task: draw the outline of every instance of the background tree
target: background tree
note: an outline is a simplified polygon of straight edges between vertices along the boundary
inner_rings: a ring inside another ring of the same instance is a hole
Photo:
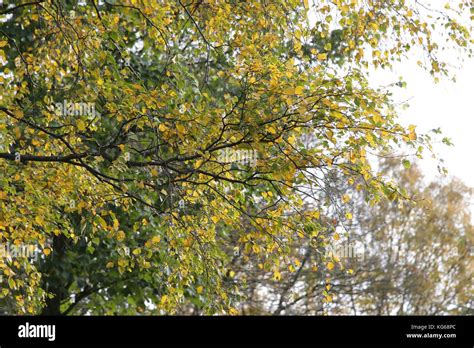
[[[246,286],[239,309],[244,313],[253,314],[326,314],[377,315],[423,315],[472,314],[473,271],[472,254],[474,227],[470,213],[472,190],[456,179],[448,180],[442,178],[428,183],[416,165],[407,170],[396,160],[387,160],[382,163],[382,171],[386,176],[400,181],[407,192],[409,200],[384,201],[375,206],[367,203],[365,194],[348,189],[347,193],[353,206],[354,218],[349,226],[334,227],[330,219],[326,219],[327,230],[337,231],[331,238],[323,234],[317,236],[326,244],[326,253],[334,253],[338,261],[333,263],[330,278],[323,259],[311,245],[311,239],[301,238],[293,259],[281,260],[288,267],[279,282],[268,277],[258,266],[256,261],[237,260],[234,264],[235,282],[245,282]]]

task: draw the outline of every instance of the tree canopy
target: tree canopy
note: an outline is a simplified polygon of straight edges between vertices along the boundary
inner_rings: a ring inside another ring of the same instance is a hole
[[[276,282],[267,274],[259,269],[257,261],[245,262],[242,257],[236,259],[233,268],[236,274],[235,279],[247,284],[238,307],[241,312],[246,314],[377,315],[421,315],[472,314],[473,306],[472,298],[474,269],[471,255],[474,235],[474,226],[469,209],[474,191],[457,179],[438,178],[428,182],[416,164],[407,170],[398,160],[390,159],[381,162],[381,170],[386,177],[400,178],[400,183],[410,195],[409,200],[397,201],[385,200],[374,206],[364,204],[365,192],[346,187],[347,192],[351,195],[354,218],[346,229],[334,225],[328,220],[317,236],[318,244],[327,246],[323,254],[334,258],[334,265],[329,277],[327,267],[314,267],[315,263],[320,265],[322,256],[314,252],[314,239],[307,236],[300,238],[298,248],[294,248],[294,254],[300,261],[287,263],[281,281]]]
[[[294,250],[302,237],[318,235],[330,215],[334,226],[348,224],[353,218],[349,195],[335,184],[339,181],[364,194],[368,204],[379,205],[383,199],[398,200],[408,198],[404,191],[372,167],[367,155],[407,148],[418,157],[431,148],[431,134],[417,134],[415,125],[400,126],[390,89],[403,87],[403,80],[384,88],[370,86],[367,76],[371,68],[389,68],[394,62],[417,52],[422,66],[436,79],[449,73],[441,51],[450,47],[472,54],[471,28],[461,23],[472,14],[470,1],[461,0],[439,12],[430,8],[429,2],[392,0],[376,1],[341,0],[316,2],[289,0],[260,1],[180,0],[68,1],[42,0],[2,5],[0,12],[0,241],[17,245],[38,245],[42,254],[34,263],[26,257],[0,259],[3,300],[12,312],[56,314],[83,313],[174,313],[183,305],[191,303],[202,313],[238,313],[234,307],[243,285],[233,281],[232,260],[241,255],[255,261],[277,281],[288,261],[298,265]],[[332,271],[335,260],[324,256],[314,266]],[[323,247],[314,243],[314,253]]]

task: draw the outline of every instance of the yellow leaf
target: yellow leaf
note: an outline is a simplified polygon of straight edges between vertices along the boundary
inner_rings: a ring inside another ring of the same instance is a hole
[[[168,129],[165,124],[161,123],[158,127],[161,132],[164,132]]]
[[[77,127],[79,131],[85,131],[86,127],[86,125],[84,121],[82,120],[78,120],[77,123]]]
[[[194,169],[195,167],[196,169],[200,167],[202,165],[203,161],[204,160],[197,160],[194,165]]]
[[[370,145],[374,147],[376,144],[375,145],[375,140],[372,134],[371,133],[367,133],[366,136],[366,138]]]
[[[21,118],[25,115],[24,114],[22,110],[16,110],[12,113],[16,116],[14,117]]]
[[[101,216],[97,216],[96,218],[101,226],[104,230],[107,229],[107,224],[106,222]]]
[[[114,219],[113,222],[113,226],[114,230],[118,230],[119,226],[119,223],[117,219]]]
[[[7,41],[3,40],[1,41],[0,42],[0,47],[4,47],[7,43]]]
[[[293,95],[295,92],[296,91],[292,88],[288,88],[284,90],[283,93],[289,95]]]
[[[141,253],[141,249],[139,248],[135,248],[137,249],[134,249],[132,253],[135,255],[139,255]]]
[[[189,247],[191,246],[193,241],[191,237],[190,238],[186,238],[183,242],[183,244],[185,247]]]
[[[178,131],[178,133],[182,135],[183,133],[184,135],[186,131],[184,126],[180,124],[176,124],[176,128]]]
[[[42,216],[39,215],[35,217],[35,221],[38,225],[42,225],[44,224],[44,220]]]
[[[123,241],[125,238],[125,233],[123,231],[119,231],[117,235],[117,240],[119,241]]]
[[[411,125],[407,128],[409,129],[409,134],[408,136],[410,140],[416,140],[417,138],[417,136],[415,130],[416,126],[415,125]]]
[[[375,114],[373,117],[374,124],[375,123],[377,124],[382,122],[382,119],[380,115],[379,114]]]
[[[11,289],[15,288],[16,284],[13,278],[9,278],[8,281],[9,286]]]
[[[327,59],[327,54],[325,53],[321,53],[317,55],[317,59],[321,61],[323,61]]]
[[[305,88],[301,86],[297,86],[295,89],[295,94],[299,95],[303,94],[304,89]]]
[[[279,281],[281,280],[281,273],[278,271],[274,271],[274,280]]]
[[[272,134],[276,134],[276,131],[274,127],[271,126],[267,128],[268,132]]]
[[[114,263],[112,262],[108,262],[106,266],[106,268],[112,268],[114,265]]]

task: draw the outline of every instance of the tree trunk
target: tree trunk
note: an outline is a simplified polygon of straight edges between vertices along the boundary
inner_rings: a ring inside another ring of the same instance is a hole
[[[46,298],[46,306],[42,309],[41,315],[62,315],[61,308],[61,302],[67,298],[67,285],[62,283],[63,278],[59,276],[58,272],[66,252],[66,238],[63,234],[58,236],[53,236],[53,244],[51,257],[45,262],[45,268],[41,271],[45,276],[44,283],[45,281],[45,291],[54,295],[54,298]]]

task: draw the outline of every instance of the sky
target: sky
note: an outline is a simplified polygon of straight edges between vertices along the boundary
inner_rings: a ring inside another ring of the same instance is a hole
[[[470,186],[474,188],[474,63],[474,59],[465,60],[461,69],[455,69],[456,83],[446,78],[435,84],[430,74],[417,66],[416,59],[403,61],[395,65],[393,71],[379,71],[371,72],[369,80],[376,85],[385,85],[398,81],[398,77],[402,75],[407,84],[405,89],[394,87],[394,99],[401,102],[407,100],[409,106],[405,109],[399,108],[400,123],[405,126],[412,124],[417,125],[417,133],[423,133],[440,126],[444,136],[449,137],[455,146],[447,146],[439,142],[434,144],[435,151],[445,160],[444,164],[448,169],[448,177],[454,176],[461,179]],[[438,175],[437,162],[426,155],[420,164],[427,178],[431,179]]]
[[[428,72],[419,67],[416,62],[423,59],[413,51],[408,59],[394,64],[393,71],[379,69],[369,71],[369,80],[372,86],[384,86],[398,82],[400,75],[407,84],[406,88],[395,87],[391,89],[394,94],[394,100],[399,102],[408,101],[409,106],[405,109],[399,108],[398,112],[400,116],[399,122],[405,126],[415,124],[417,133],[424,133],[439,127],[443,133],[439,140],[446,135],[455,146],[447,146],[440,142],[433,144],[435,150],[444,161],[444,165],[448,170],[448,178],[457,177],[474,189],[474,58],[464,60],[461,67],[459,63],[459,52],[452,50],[442,52],[441,60],[453,66],[451,72],[456,74],[456,83],[446,78],[436,84]],[[440,175],[437,168],[439,162],[430,158],[428,154],[419,164],[428,180],[433,179]],[[447,0],[428,0],[429,6],[434,9],[442,10]],[[310,24],[315,21],[314,13],[310,10],[309,17]],[[435,32],[433,38],[442,39],[443,33]],[[474,198],[471,206],[474,220]],[[469,18],[463,18],[461,22],[469,22]]]

